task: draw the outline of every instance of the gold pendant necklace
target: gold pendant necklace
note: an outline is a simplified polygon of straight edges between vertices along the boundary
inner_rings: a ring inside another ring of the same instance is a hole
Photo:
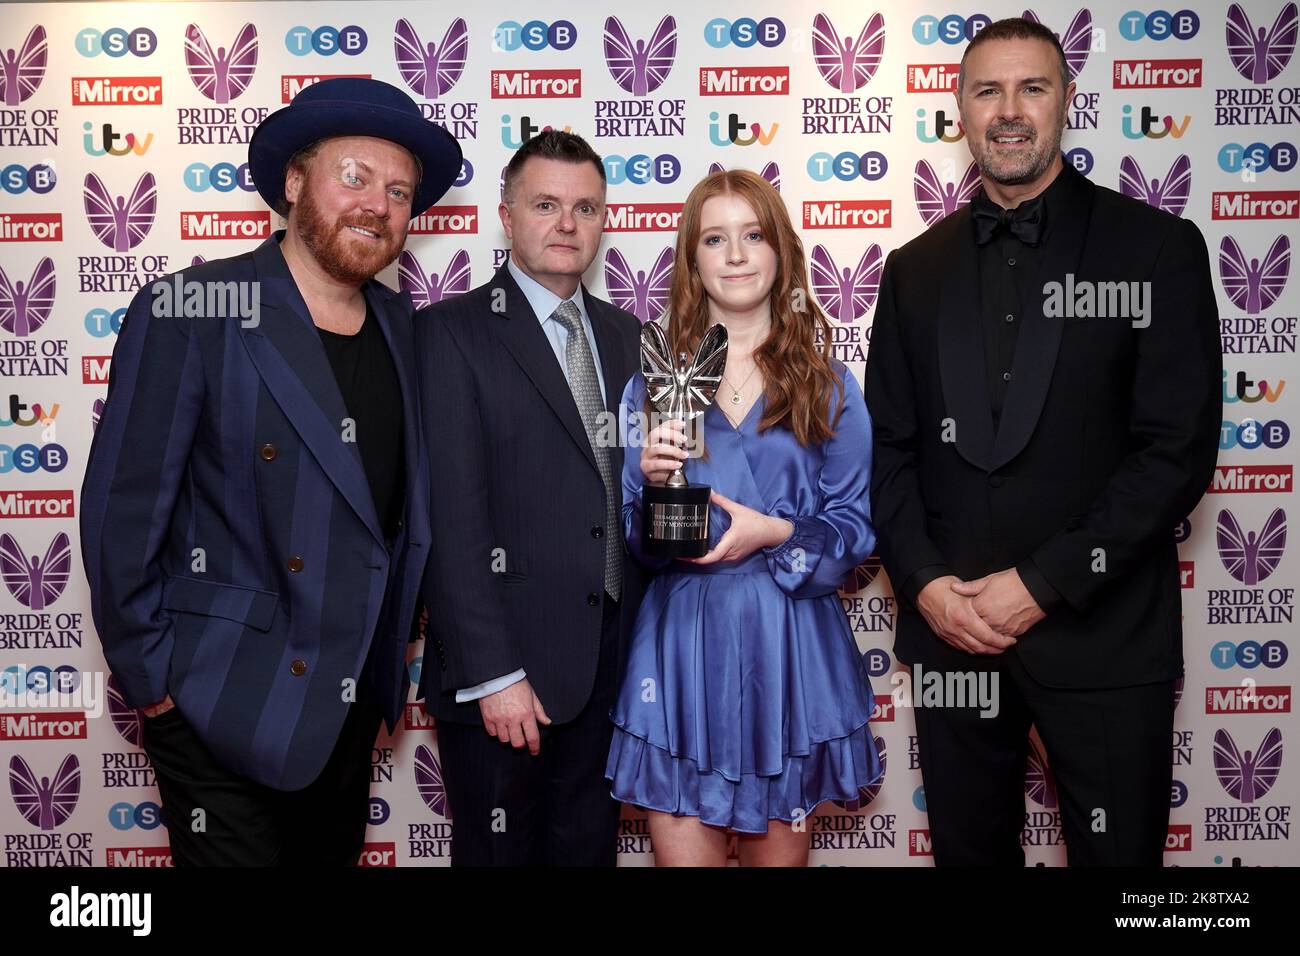
[[[742,401],[741,393],[752,377],[757,370],[757,363],[755,363],[749,374],[738,389],[730,384],[723,375],[723,380],[733,392],[731,399],[732,405],[740,405]]]

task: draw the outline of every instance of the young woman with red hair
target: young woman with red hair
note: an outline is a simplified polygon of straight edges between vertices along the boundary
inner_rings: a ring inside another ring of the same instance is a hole
[[[654,573],[627,649],[607,770],[614,798],[648,809],[655,860],[659,865],[724,865],[728,831],[738,833],[741,865],[807,865],[810,815],[822,800],[852,800],[882,772],[868,724],[874,697],[836,589],[872,552],[875,541],[869,510],[870,424],[860,386],[846,367],[829,355],[830,325],[810,294],[804,252],[778,192],[754,172],[735,170],[713,173],[693,188],[682,210],[665,332],[673,354],[694,353],[709,326],[725,324],[729,344],[722,384],[702,419],[703,456],[687,458],[683,422],[663,423],[645,434],[640,458],[627,454],[623,474],[625,534],[632,553]],[[703,558],[662,561],[647,556],[641,546],[641,485],[660,483],[682,463],[690,482],[712,486],[710,550]],[[625,389],[622,414],[631,417],[647,411],[645,380],[638,372]]]

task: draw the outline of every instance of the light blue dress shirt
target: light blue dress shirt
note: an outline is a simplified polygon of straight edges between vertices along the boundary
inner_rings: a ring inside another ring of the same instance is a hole
[[[512,253],[507,261],[507,268],[526,298],[552,347],[561,370],[568,381],[569,377],[566,353],[569,332],[562,323],[552,317],[555,310],[565,300],[543,286],[517,266]],[[499,691],[523,679],[526,675],[523,669],[518,670],[473,687],[457,690],[455,697],[457,703],[472,701]],[[586,309],[580,284],[578,291],[572,298],[579,311],[592,356],[602,396],[607,395],[600,358],[591,322]]]

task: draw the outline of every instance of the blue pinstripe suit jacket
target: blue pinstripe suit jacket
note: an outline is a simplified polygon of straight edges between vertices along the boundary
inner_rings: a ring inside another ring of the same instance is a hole
[[[235,318],[154,316],[149,285],[134,298],[114,349],[106,406],[90,452],[81,498],[81,540],[94,620],[107,660],[129,704],[142,707],[170,694],[187,720],[222,764],[274,789],[297,790],[314,780],[329,757],[352,699],[347,682],[358,680],[373,639],[372,682],[390,729],[401,712],[408,684],[404,655],[414,627],[418,590],[428,551],[428,469],[421,445],[410,298],[371,281],[363,291],[392,351],[404,405],[405,511],[396,540],[385,540],[355,440],[347,440],[345,406],[313,321],[280,253],[278,233],[251,253],[183,270],[186,282],[259,282],[261,314],[256,325]]]

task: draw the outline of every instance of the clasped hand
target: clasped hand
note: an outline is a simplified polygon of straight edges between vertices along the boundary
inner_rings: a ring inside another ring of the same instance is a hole
[[[965,582],[953,575],[938,578],[926,585],[917,597],[918,608],[936,635],[956,649],[973,654],[999,654],[1017,643],[1018,637],[1046,616],[1025,587],[1017,571],[1012,568]]]

